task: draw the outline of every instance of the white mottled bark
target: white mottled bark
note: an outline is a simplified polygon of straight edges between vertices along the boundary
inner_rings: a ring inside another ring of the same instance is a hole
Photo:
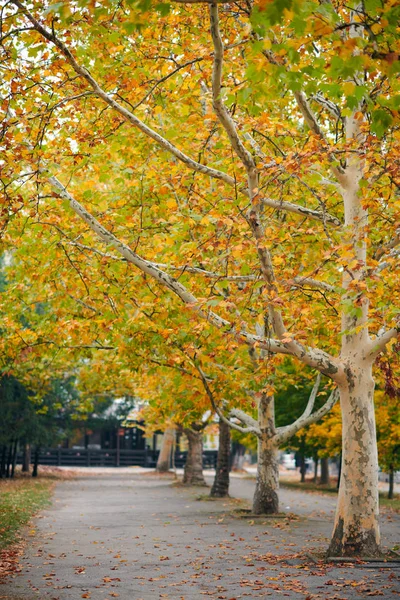
[[[257,478],[256,488],[253,498],[252,512],[255,514],[274,514],[279,512],[279,469],[278,454],[279,448],[276,437],[270,437],[264,433],[258,440],[258,455]]]
[[[378,520],[379,510],[378,487],[378,464],[373,396],[374,388],[371,363],[358,365],[348,365],[346,382],[340,388],[343,428],[342,466],[338,502],[336,512],[334,530],[329,550],[329,555],[348,556],[372,556],[379,553],[380,536]]]
[[[171,455],[175,439],[175,428],[167,428],[164,433],[163,436],[161,449],[158,458],[156,467],[156,471],[161,473],[169,471],[171,464]]]
[[[359,183],[363,175],[364,167],[363,162],[356,156],[348,160],[342,185],[342,193],[345,212],[345,225],[352,250],[351,262],[355,266],[344,270],[342,284],[346,292],[343,298],[341,356],[343,367],[343,375],[338,383],[342,414],[342,467],[334,530],[328,554],[343,556],[369,556],[379,553],[380,535],[379,531],[378,466],[374,405],[373,399],[374,383],[372,372],[371,340],[368,331],[368,299],[362,287],[367,260],[366,234],[368,223],[368,213],[363,207]],[[353,116],[346,119],[346,139],[357,139],[361,146],[363,138],[358,119]]]
[[[191,428],[185,428],[184,432],[188,440],[188,450],[186,464],[185,463],[183,482],[184,484],[205,486],[206,484],[203,474],[202,463],[203,441],[202,442],[203,434],[203,430],[198,431]]]

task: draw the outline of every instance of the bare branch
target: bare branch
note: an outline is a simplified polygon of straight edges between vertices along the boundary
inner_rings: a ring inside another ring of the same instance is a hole
[[[155,267],[168,270],[179,271],[181,275],[186,272],[201,275],[207,278],[224,280],[236,282],[246,282],[258,280],[260,278],[255,275],[229,275],[222,273],[217,273],[205,270],[198,267],[192,267],[186,264],[177,266],[164,263],[151,262],[151,264]],[[63,242],[62,243],[74,246],[82,250],[87,250],[105,258],[119,261],[126,262],[126,259],[120,256],[106,252],[99,251],[98,249],[73,241]]]
[[[298,276],[293,279],[293,283],[296,287],[300,287],[307,286],[312,288],[319,289],[330,292],[334,292],[336,291],[335,287],[329,284],[311,278]]]
[[[236,430],[242,433],[253,433],[258,436],[261,435],[257,423],[253,420],[255,424],[255,427],[248,427],[244,428],[234,423],[227,419],[216,403],[214,397],[213,393],[208,383],[208,380],[202,369],[199,364],[195,360],[194,364],[199,373],[203,383],[203,385],[210,400],[213,409],[217,414],[221,420],[225,423],[231,428]],[[243,415],[246,414],[240,411]]]
[[[290,212],[321,221],[324,223],[328,223],[336,227],[340,227],[342,224],[340,220],[332,215],[328,213],[314,210],[292,203],[284,201],[276,201],[268,198],[264,198],[259,201],[264,205],[274,208],[278,210],[284,210]]]
[[[235,180],[227,174],[221,171],[208,167],[197,162],[182,152],[170,142],[144,123],[129,110],[117,102],[99,86],[97,82],[86,68],[81,66],[76,60],[71,52],[65,44],[56,37],[54,33],[48,31],[24,6],[20,0],[11,0],[26,16],[40,34],[55,45],[61,52],[67,61],[78,75],[85,79],[93,89],[95,94],[99,97],[123,117],[127,121],[136,127],[146,135],[152,139],[186,165],[193,170],[223,181],[232,186],[235,186]]]
[[[385,261],[379,264],[374,272],[378,273],[387,268],[393,265],[393,262],[390,260],[385,260]],[[400,250],[397,250],[393,249],[386,258],[397,258],[400,254]]]
[[[339,108],[336,104],[331,101],[327,99],[319,93],[318,93],[311,97],[311,99],[319,104],[329,112],[334,118],[339,119],[341,120],[342,118],[341,112]]]
[[[304,93],[305,92],[294,92],[294,96],[305,121],[312,132],[326,142],[325,136],[323,132],[318,123],[317,119],[312,110]]]
[[[257,420],[256,420],[246,413],[239,409],[235,408],[230,411],[230,416],[234,417],[238,419],[244,423],[248,427],[255,429],[259,429]]]
[[[145,95],[140,101],[135,104],[133,108],[136,110],[140,105],[144,103],[147,99],[158,86],[170,78],[185,67],[190,66],[196,63],[204,60],[203,56],[198,58],[194,59],[176,67],[174,70],[158,80]]]
[[[223,55],[224,49],[222,40],[219,29],[219,22],[218,9],[217,5],[213,3],[210,7],[210,29],[214,47],[214,54],[212,78],[212,85],[213,107],[228,136],[234,150],[243,163],[247,171],[256,169],[252,154],[246,149],[237,132],[235,124],[224,104],[221,97],[221,85],[222,75]]]
[[[393,237],[390,241],[385,244],[383,244],[379,247],[375,253],[375,259],[378,260],[383,257],[386,252],[391,250],[400,244],[400,229],[398,229]]]
[[[284,427],[277,428],[277,435],[280,444],[284,443],[302,428],[316,422],[328,413],[332,408],[338,399],[339,397],[339,392],[337,388],[334,389],[324,405],[314,413],[310,414],[305,417],[305,413],[291,425]],[[308,407],[310,405],[311,395],[307,406]],[[315,385],[312,392],[313,395]],[[312,404],[314,404],[313,400]]]
[[[400,338],[400,317],[396,326],[377,335],[376,338],[371,341],[371,346],[369,356],[371,359],[375,359],[385,348],[388,343],[393,339]]]

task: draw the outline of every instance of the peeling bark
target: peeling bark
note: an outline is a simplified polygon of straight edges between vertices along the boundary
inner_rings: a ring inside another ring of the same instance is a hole
[[[185,428],[184,432],[188,440],[188,452],[184,472],[183,483],[189,485],[206,486],[202,468],[203,434],[202,430],[199,431],[191,428]]]
[[[279,438],[276,434],[275,425],[274,400],[274,396],[263,393],[260,398],[258,408],[258,419],[260,430],[260,434],[258,438],[258,456],[257,479],[256,487],[253,499],[253,505],[252,509],[254,514],[273,514],[279,512],[279,465],[278,460]]]
[[[156,467],[156,471],[160,473],[168,472],[171,466],[171,456],[175,439],[175,428],[168,428],[164,431],[161,449],[159,454]]]
[[[276,442],[276,438],[270,438],[264,433],[258,441],[258,461],[256,489],[254,493],[252,511],[255,514],[274,514],[279,512],[279,474],[278,447]]]
[[[357,369],[353,367],[347,371],[348,377],[345,385],[340,386],[340,393],[343,423],[342,462],[338,501],[333,535],[328,552],[330,556],[373,556],[379,554],[380,537],[378,520],[379,512],[378,485],[378,466],[374,406],[373,400],[374,384],[372,376],[372,365],[364,365]]]
[[[229,483],[230,449],[231,442],[230,429],[229,425],[220,418],[219,425],[219,444],[215,479],[209,496],[216,497],[224,497],[229,496]]]

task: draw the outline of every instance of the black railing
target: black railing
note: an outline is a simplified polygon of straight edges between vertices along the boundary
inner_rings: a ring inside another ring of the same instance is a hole
[[[143,450],[93,449],[73,449],[57,448],[55,449],[41,449],[39,457],[39,464],[49,466],[67,466],[74,467],[78,466],[93,467],[118,467],[129,466],[154,467],[156,466],[159,451],[155,451],[148,449]],[[217,451],[211,450],[207,450],[203,452],[203,468],[215,468],[217,459]],[[178,451],[175,454],[175,467],[180,468],[185,466],[187,453]],[[18,462],[22,463],[22,456],[18,456]]]

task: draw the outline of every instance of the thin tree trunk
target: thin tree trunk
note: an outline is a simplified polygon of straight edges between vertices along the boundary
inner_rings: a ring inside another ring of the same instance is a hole
[[[219,443],[215,478],[211,490],[210,495],[213,497],[225,497],[229,495],[230,446],[231,444],[230,426],[221,419],[219,421]]]
[[[25,443],[23,447],[23,453],[22,468],[22,472],[29,472],[30,468],[31,456],[31,447],[30,445]]]
[[[317,454],[314,458],[314,473],[313,482],[316,483],[317,483],[318,474],[318,470],[319,458]]]
[[[38,475],[39,456],[40,452],[40,448],[38,447],[36,447],[34,454],[34,462],[33,466],[32,477],[37,477]]]
[[[15,472],[16,462],[17,458],[18,440],[15,440],[13,447],[12,461],[11,470],[11,476],[13,479]]]
[[[185,427],[184,432],[188,440],[188,452],[184,472],[183,483],[191,485],[206,486],[206,483],[203,475],[202,466],[203,436],[203,431]]]
[[[372,366],[363,364],[357,369],[353,361],[347,370],[347,383],[339,387],[340,391],[343,426],[342,459],[342,468],[334,529],[329,551],[331,556],[371,556],[379,554],[380,537],[378,519],[379,510],[378,487],[378,467],[374,405],[373,401],[374,383],[372,376]]]
[[[306,464],[305,457],[304,453],[301,453],[300,458],[300,467],[301,483],[305,483],[306,468]]]
[[[257,479],[256,487],[253,499],[253,505],[252,510],[254,514],[273,514],[279,512],[279,463],[278,458],[279,442],[275,434],[274,396],[263,393],[260,398],[258,408],[258,421],[261,434],[258,440],[258,456]]]
[[[160,473],[168,472],[171,466],[171,456],[174,444],[175,438],[175,428],[167,428],[164,433],[163,436],[161,449],[158,458],[156,467],[156,471]]]
[[[330,479],[329,474],[329,464],[328,459],[328,457],[321,458],[321,476],[320,483],[325,485],[329,484]]]
[[[389,486],[388,499],[393,499],[394,497],[394,469],[393,465],[390,465],[389,474]]]
[[[12,451],[13,447],[13,441],[11,441],[8,447],[8,449],[6,461],[6,478],[9,478],[11,474]]]
[[[7,449],[6,445],[3,445],[2,448],[1,460],[0,471],[0,477],[3,478],[5,477],[6,473],[6,464],[5,466],[6,460],[6,453]]]

